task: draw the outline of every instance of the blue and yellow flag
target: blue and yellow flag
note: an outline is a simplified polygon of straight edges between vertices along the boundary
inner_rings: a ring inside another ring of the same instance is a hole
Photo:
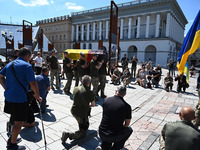
[[[184,73],[186,74],[186,80],[188,84],[189,81],[189,70],[188,63],[187,61],[184,69]]]
[[[189,55],[193,54],[199,47],[200,49],[200,9],[199,11],[196,18],[195,19],[192,26],[191,27],[185,39],[182,47],[178,57],[177,59],[178,63],[177,61],[177,66],[179,73],[180,74],[184,72],[185,65]]]

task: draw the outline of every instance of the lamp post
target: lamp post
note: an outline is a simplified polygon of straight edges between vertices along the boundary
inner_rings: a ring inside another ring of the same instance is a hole
[[[12,41],[8,38],[11,37],[9,38],[13,37],[12,34],[12,33],[11,31],[8,36],[8,32],[7,29],[5,29],[1,31],[1,35],[5,38],[6,50],[6,62],[8,59],[8,45],[10,45],[15,44],[13,43],[14,41],[13,39]],[[13,48],[14,48],[14,47],[13,46]]]

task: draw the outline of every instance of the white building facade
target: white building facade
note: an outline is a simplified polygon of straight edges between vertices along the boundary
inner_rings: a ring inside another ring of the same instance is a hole
[[[118,27],[120,27],[120,59],[126,53],[130,60],[135,54],[139,61],[147,61],[151,60],[154,65],[160,64],[161,66],[165,66],[171,57],[175,62],[179,51],[184,39],[184,35],[185,25],[187,24],[187,20],[184,15],[176,0],[138,0],[130,2],[117,5],[119,9],[118,16]],[[73,13],[71,17],[72,21],[71,40],[71,47],[74,48],[76,42],[80,42],[81,49],[98,49],[98,41],[101,36],[103,36],[103,43],[104,49],[109,50],[109,39],[110,17],[110,6],[99,8]]]

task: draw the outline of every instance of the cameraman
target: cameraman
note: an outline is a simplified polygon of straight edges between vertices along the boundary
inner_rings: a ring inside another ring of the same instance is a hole
[[[10,114],[11,114],[11,118],[14,118],[14,123],[12,131],[12,134],[10,138],[11,140],[10,145],[7,146],[7,150],[21,150],[25,149],[25,146],[18,146],[17,143],[17,137],[21,130],[21,128],[23,124],[27,119],[27,97],[26,92],[22,86],[23,85],[27,90],[30,83],[31,88],[34,92],[35,93],[34,97],[40,102],[42,101],[41,97],[39,96],[39,92],[32,67],[28,62],[31,58],[31,51],[24,47],[19,50],[19,57],[15,60],[4,67],[0,72],[0,83],[5,90],[4,94],[5,98],[5,103],[4,112]],[[16,77],[15,76],[13,71],[12,64],[15,66],[13,66],[15,71]],[[19,82],[21,82],[21,86]],[[16,78],[17,76],[18,80]]]

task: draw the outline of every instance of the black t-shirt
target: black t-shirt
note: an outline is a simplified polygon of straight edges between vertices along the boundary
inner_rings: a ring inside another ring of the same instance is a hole
[[[107,73],[106,68],[106,63],[104,63],[106,62],[102,63],[102,65],[99,70],[99,75],[106,75],[106,71]]]
[[[123,98],[118,96],[114,96],[112,97],[106,98],[103,105],[103,117],[101,121],[101,123],[98,129],[106,135],[114,134],[119,132],[123,127],[124,121],[126,119],[131,119],[131,106],[126,102],[125,102]]]
[[[122,65],[128,65],[128,63],[129,59],[127,57],[123,57],[121,60]]]
[[[98,63],[96,60],[92,60],[90,63],[90,76],[93,77],[99,77],[99,69],[98,69],[95,67],[99,64]]]
[[[58,61],[56,57],[52,56],[49,58],[50,66],[52,67],[50,68],[54,70],[58,69]]]
[[[138,60],[139,59],[136,59],[132,60],[132,67],[136,67]]]
[[[80,58],[77,62],[78,71],[79,77],[81,77],[85,75],[86,73],[86,68],[82,68],[81,66],[85,64],[85,61],[81,59]]]
[[[154,78],[154,80],[159,81],[160,73],[158,71],[157,73],[155,72],[153,73],[153,76],[155,76],[158,75],[157,77]],[[159,75],[158,74],[159,74]]]
[[[69,59],[70,58],[64,58],[63,61],[63,69],[65,73],[72,73],[72,72],[71,64],[69,68],[67,65],[67,64],[71,63]]]

